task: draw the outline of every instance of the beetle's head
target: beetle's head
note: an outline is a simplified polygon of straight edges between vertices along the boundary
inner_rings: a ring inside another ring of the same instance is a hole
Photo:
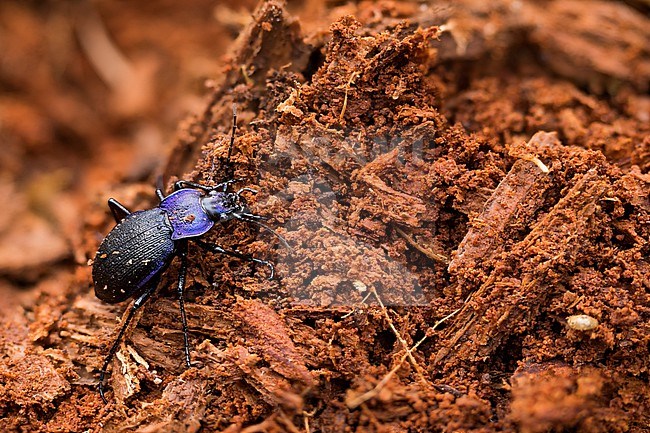
[[[240,215],[250,215],[246,201],[241,195],[241,191],[249,189],[244,189],[236,192],[226,192],[215,190],[209,191],[207,195],[203,197],[201,201],[203,208],[208,215],[210,219],[216,222],[223,222],[235,218],[241,219]]]

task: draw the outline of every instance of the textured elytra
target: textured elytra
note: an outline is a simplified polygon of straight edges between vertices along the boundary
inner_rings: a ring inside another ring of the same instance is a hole
[[[94,261],[92,273],[96,296],[103,301],[111,303],[121,302],[139,293],[142,288],[164,269],[173,256],[174,250],[174,243],[171,239],[172,230],[166,212],[158,207],[150,210],[138,211],[130,214],[117,225],[113,229],[106,237],[99,247]]]

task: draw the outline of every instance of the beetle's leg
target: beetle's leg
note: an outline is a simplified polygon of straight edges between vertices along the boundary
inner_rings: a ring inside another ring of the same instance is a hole
[[[243,178],[236,178],[238,179],[233,179],[220,183],[215,186],[208,186],[204,185],[194,182],[184,180],[180,180],[174,183],[174,191],[188,187],[200,189],[207,192],[220,189],[225,192],[228,186],[239,181],[244,180]]]
[[[187,322],[184,304],[184,292],[187,270],[187,241],[185,241],[180,243],[177,255],[180,257],[181,262],[178,281],[178,295],[181,317],[184,340],[185,352],[185,359],[187,367],[191,367],[190,353]]]
[[[206,192],[208,192],[214,188],[194,182],[190,181],[182,180],[180,180],[175,182],[173,187],[174,191],[177,191],[181,189],[189,187],[194,188],[200,189]]]
[[[259,192],[255,189],[247,187],[246,187],[239,189],[236,193],[237,197],[238,196],[243,192],[247,191],[253,193],[253,194],[257,194]]]
[[[111,347],[102,367],[100,374],[98,387],[100,395],[105,404],[107,402],[104,393],[104,381],[107,369],[114,356],[125,333],[127,328],[135,313],[146,301],[156,289],[159,278],[156,278],[135,301],[131,307],[129,312],[112,346]]]
[[[236,214],[234,215],[238,220],[248,222],[258,226],[269,232],[278,238],[285,248],[293,252],[293,250],[288,243],[285,238],[278,233],[269,226],[261,222],[261,220],[265,220],[268,218],[263,216],[247,213],[243,213],[241,214]]]
[[[203,240],[195,239],[193,240],[202,248],[208,251],[227,255],[238,258],[242,260],[259,264],[265,265],[269,267],[270,273],[269,280],[274,278],[274,267],[272,263],[268,261],[256,258],[250,255],[241,252],[236,250],[227,250],[215,244],[202,241]]]
[[[244,180],[244,178],[235,178],[237,179],[232,179],[222,182],[218,184],[212,188],[214,190],[221,189],[222,192],[225,192],[230,184],[231,184]]]
[[[116,200],[112,198],[109,198],[108,205],[114,218],[117,223],[121,222],[125,217],[131,213],[128,209]]]

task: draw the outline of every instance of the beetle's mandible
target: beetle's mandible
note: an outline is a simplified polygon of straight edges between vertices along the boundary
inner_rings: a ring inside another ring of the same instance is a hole
[[[228,192],[228,186],[236,181],[229,180],[213,187],[182,180],[174,183],[174,191],[166,197],[159,188],[155,191],[161,203],[153,209],[131,212],[112,197],[107,203],[117,223],[101,243],[94,259],[92,273],[96,296],[101,300],[110,303],[118,303],[131,298],[135,299],[103,364],[99,379],[99,392],[105,403],[104,381],[109,365],[115,354],[129,324],[135,313],[154,292],[164,271],[176,256],[180,258],[180,265],[177,289],[184,340],[186,366],[191,367],[187,322],[184,304],[184,292],[187,269],[187,248],[190,240],[207,251],[229,255],[248,261],[269,266],[271,279],[274,274],[274,267],[270,262],[253,257],[235,250],[227,250],[215,244],[199,239],[216,224],[233,219],[252,223],[276,235],[284,245],[289,247],[283,238],[261,221],[263,217],[250,212],[241,194],[246,191],[256,193],[252,188],[242,188],[235,192]],[[236,116],[234,112],[231,148],[236,126]]]

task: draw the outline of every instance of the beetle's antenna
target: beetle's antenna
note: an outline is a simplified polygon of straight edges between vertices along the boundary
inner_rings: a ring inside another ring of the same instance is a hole
[[[231,137],[227,157],[228,164],[230,164],[230,161],[234,144],[237,127],[237,108],[236,103],[233,103],[232,109],[233,115],[233,119]]]
[[[239,220],[251,223],[260,227],[264,229],[272,234],[278,238],[285,248],[293,252],[293,250],[288,243],[284,237],[279,234],[269,226],[253,218],[254,217],[260,217],[252,214],[235,214],[234,216]]]

